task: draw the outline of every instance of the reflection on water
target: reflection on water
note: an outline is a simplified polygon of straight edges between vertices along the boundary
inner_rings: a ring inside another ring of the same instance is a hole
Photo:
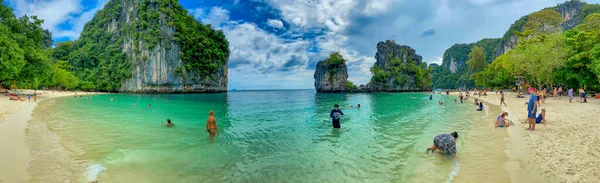
[[[472,140],[467,132],[474,134],[482,133],[469,131],[471,122],[480,118],[472,118],[475,107],[468,105],[453,104],[454,97],[435,95],[435,101],[428,100],[429,95],[417,93],[368,93],[346,94],[318,94],[311,90],[288,90],[284,91],[241,91],[222,94],[174,95],[101,95],[88,99],[62,98],[43,102],[35,109],[29,129],[29,142],[33,157],[30,167],[33,182],[62,182],[66,180],[81,182],[98,179],[102,182],[365,182],[446,182],[457,164],[443,155],[424,153],[424,148],[430,146],[434,135],[456,131],[466,136],[458,140],[459,158],[472,150],[465,147],[465,141]],[[204,127],[209,110],[215,110],[218,125],[221,134],[210,144]],[[329,114],[334,104],[339,104],[345,115],[341,118],[341,130],[333,130]],[[169,117],[176,126],[171,129],[161,125]],[[440,99],[447,105],[441,106],[436,103]],[[347,108],[358,104],[362,108]],[[110,102],[109,97],[115,97],[114,102]],[[135,100],[137,107],[130,106]],[[58,172],[53,174],[46,174],[42,172]]]

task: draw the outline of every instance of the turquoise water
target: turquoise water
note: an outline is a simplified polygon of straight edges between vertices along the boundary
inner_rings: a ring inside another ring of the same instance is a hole
[[[311,90],[286,90],[282,91],[236,91],[220,94],[158,95],[138,95],[118,94],[96,95],[90,99],[67,97],[41,102],[34,111],[28,132],[32,156],[30,167],[31,181],[69,180],[73,182],[85,182],[97,179],[101,182],[366,182],[445,182],[451,180],[457,173],[460,162],[441,155],[424,153],[425,148],[431,145],[434,135],[456,131],[463,135],[468,129],[467,117],[475,113],[475,107],[468,104],[454,104],[455,97],[434,94],[434,101],[428,100],[429,94],[419,93],[368,93],[346,94],[318,94]],[[205,131],[205,123],[209,110],[215,110],[220,135],[211,143]],[[329,112],[337,102],[345,114],[341,120],[341,131],[332,130]],[[160,124],[170,118],[176,126],[170,129]],[[458,148],[460,158],[464,142],[459,139]],[[345,108],[360,103],[362,108]],[[42,173],[50,167],[54,174]],[[442,106],[437,104],[438,99],[446,103]]]

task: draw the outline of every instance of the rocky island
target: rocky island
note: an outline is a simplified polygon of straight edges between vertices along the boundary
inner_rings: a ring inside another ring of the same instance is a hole
[[[344,92],[349,91],[347,78],[348,78],[347,67],[343,58],[339,53],[335,52],[330,55],[327,59],[318,62],[314,75],[315,83],[314,85],[317,92]]]
[[[426,91],[430,89],[431,83],[431,75],[426,63],[422,61],[422,57],[417,54],[415,50],[408,46],[396,44],[393,40],[377,43],[376,61],[371,69],[372,77],[368,84],[356,88],[352,82],[348,81],[347,67],[342,57],[339,53],[335,53],[329,56],[326,60],[318,62],[314,75],[315,83],[315,89],[319,92],[399,92]]]

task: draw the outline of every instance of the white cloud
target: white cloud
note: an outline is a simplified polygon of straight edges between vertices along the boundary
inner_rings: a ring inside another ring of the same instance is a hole
[[[35,15],[44,20],[43,28],[51,31],[54,38],[68,37],[72,40],[78,38],[86,23],[91,20],[97,11],[103,8],[108,0],[98,0],[95,8],[82,12],[83,8],[81,5],[81,0],[35,0],[31,1],[19,0],[9,0],[10,5],[18,16],[25,15]],[[63,29],[58,26],[65,23],[72,24],[72,28],[68,29]]]
[[[268,19],[267,21],[267,25],[268,25],[274,28],[281,29],[283,28],[283,24],[282,21],[275,19]]]
[[[214,27],[219,27],[220,24],[228,20],[229,20],[229,13],[231,13],[227,10],[222,8],[222,7],[215,6],[210,9],[209,13],[205,15],[202,12],[204,11],[199,11],[197,8],[195,12],[194,10],[194,15],[196,18],[201,17],[200,21],[206,24],[210,24]]]

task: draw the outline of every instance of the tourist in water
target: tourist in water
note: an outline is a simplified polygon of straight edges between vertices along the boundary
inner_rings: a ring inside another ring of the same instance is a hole
[[[546,125],[546,116],[545,118],[546,109],[545,107],[541,107],[541,114],[538,115],[535,121],[536,123],[537,124],[541,123],[545,125]]]
[[[501,101],[500,105],[505,104],[503,105],[507,106],[505,102],[505,95],[503,91],[499,92],[501,93]]]
[[[136,106],[135,102],[132,102],[132,107],[135,107]]]
[[[530,97],[528,103],[527,112],[528,112],[527,116],[529,123],[529,128],[526,130],[534,131],[535,129],[535,122],[537,107],[538,107],[537,102],[537,96],[536,96],[533,88],[531,86],[528,90],[530,94]]]
[[[169,127],[173,127],[174,125],[169,118],[168,120],[167,118],[167,122],[166,126]],[[161,123],[164,125],[164,122]]]
[[[479,105],[478,99],[475,99],[474,101],[474,105],[477,106]]]
[[[454,98],[454,103],[457,104],[457,100],[455,99]]]
[[[461,104],[463,103],[463,96],[462,92],[459,92],[459,96]]]
[[[569,102],[572,103],[573,95],[573,89],[571,88],[568,90]]]
[[[481,102],[479,102],[479,106],[477,110],[478,111],[483,111],[484,107],[483,108],[483,103]]]
[[[214,115],[214,110],[210,110],[212,111],[209,111],[209,115],[207,119],[206,126],[206,133],[209,133],[211,141],[213,139],[215,135],[220,135],[218,129],[217,125],[216,124],[216,119]]]
[[[113,102],[113,98],[111,96],[110,101],[111,102]]]
[[[330,113],[330,117],[332,118],[332,124],[334,129],[339,129],[340,127],[340,116],[345,114],[339,109],[339,105],[335,103],[334,108]]]
[[[361,107],[360,104],[357,104],[357,108],[360,108]]]
[[[148,104],[148,108],[151,108],[151,104]]]
[[[429,100],[432,100],[432,96],[434,95],[430,95]]]
[[[443,102],[442,101],[438,101],[439,106],[440,105],[443,105]]]
[[[427,148],[427,152],[431,151],[434,152],[434,151],[440,149],[438,150],[444,151],[445,154],[454,157],[452,158],[456,158],[456,151],[457,153],[456,146],[456,139],[458,138],[458,134],[457,132],[453,132],[450,134],[441,134],[435,137],[434,139],[434,143],[431,147]]]
[[[353,108],[353,105],[349,106],[347,107],[349,108]]]

